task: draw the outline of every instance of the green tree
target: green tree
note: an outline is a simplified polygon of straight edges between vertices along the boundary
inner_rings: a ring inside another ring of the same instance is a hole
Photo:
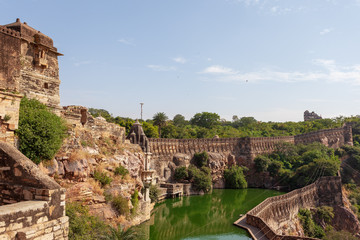
[[[198,113],[193,116],[190,121],[191,124],[194,125],[210,129],[211,128],[219,124],[220,124],[220,117],[218,114],[214,113],[206,112],[201,112],[203,113]]]
[[[178,114],[174,116],[173,121],[174,125],[178,127],[180,127],[186,125],[187,122],[186,121],[184,116],[180,114]]]
[[[19,128],[17,132],[20,144],[19,149],[22,153],[37,164],[44,160],[48,160],[52,159],[60,148],[65,137],[67,128],[65,123],[62,119],[52,112],[44,105],[37,100],[34,99],[30,100],[25,97],[21,100],[19,118]]]
[[[267,171],[269,164],[271,160],[268,157],[261,155],[259,156],[258,156],[254,159],[254,163],[256,171],[259,172],[263,172]]]
[[[153,117],[154,125],[158,126],[159,134],[160,139],[161,137],[161,128],[165,126],[168,119],[167,115],[163,112],[160,112],[156,113]]]
[[[193,157],[193,161],[195,165],[199,168],[204,167],[202,166],[207,166],[209,157],[206,151],[202,151],[204,152],[195,153]]]
[[[188,179],[188,172],[186,167],[184,165],[183,167],[179,167],[175,169],[174,176],[175,181],[180,181]]]
[[[101,109],[89,108],[88,111],[93,117],[98,117],[100,116],[106,119],[107,122],[114,122],[115,120],[113,116],[108,111],[104,109]]]
[[[158,130],[156,126],[155,126],[149,122],[142,122],[142,127],[146,136],[149,138],[158,138],[159,136]]]
[[[224,170],[224,175],[226,187],[229,188],[240,189],[247,188],[247,183],[245,179],[244,172],[243,174],[244,168],[237,166],[232,166],[231,168],[227,169]]]

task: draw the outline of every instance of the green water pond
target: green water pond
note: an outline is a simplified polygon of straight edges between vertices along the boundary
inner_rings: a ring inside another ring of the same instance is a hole
[[[240,214],[244,214],[268,197],[279,195],[284,193],[278,191],[259,189],[243,189],[239,190],[227,189],[214,189],[211,194],[200,196],[191,196],[174,199],[168,199],[161,203],[156,205],[150,221],[143,224],[146,234],[146,239],[153,240],[238,240],[236,239],[245,240],[251,239],[249,234],[244,230],[233,225],[233,222],[238,219]]]

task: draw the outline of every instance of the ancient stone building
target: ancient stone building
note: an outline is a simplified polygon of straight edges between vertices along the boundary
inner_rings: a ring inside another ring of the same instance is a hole
[[[310,113],[307,109],[304,113],[304,121],[311,121],[319,119],[322,119],[322,117],[317,114],[313,111]]]
[[[62,56],[54,46],[51,38],[42,33],[17,19],[16,22],[5,25],[0,25],[0,90],[4,92],[20,93],[30,98],[35,98],[50,107],[54,108],[55,112],[59,113],[59,106],[60,102],[59,89],[60,82],[59,77],[58,56]]]

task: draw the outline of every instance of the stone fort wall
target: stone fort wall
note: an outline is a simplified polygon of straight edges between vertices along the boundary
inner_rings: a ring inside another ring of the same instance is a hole
[[[247,224],[254,226],[261,230],[265,234],[268,239],[280,240],[289,239],[315,239],[313,238],[294,236],[288,236],[281,231],[282,227],[288,228],[289,222],[295,219],[300,208],[312,208],[322,206],[343,206],[341,182],[341,177],[322,177],[312,184],[302,188],[293,191],[283,195],[268,198],[251,210],[246,215],[246,220]]]
[[[53,109],[59,115],[60,107],[59,84],[60,86],[58,59],[61,55],[53,45],[53,40],[39,31],[33,28],[17,19],[16,22],[1,26],[0,24],[0,90],[4,90],[18,92],[30,98],[35,98]]]
[[[250,137],[240,138],[224,138],[202,139],[161,139],[149,138],[150,150],[153,154],[152,158],[161,160],[172,159],[173,155],[177,153],[182,153],[192,155],[197,152],[205,151],[210,152],[221,153],[228,152],[234,154],[245,163],[254,159],[258,155],[272,152],[279,142],[286,142],[294,144],[306,144],[314,142],[319,142],[329,147],[336,148],[346,144],[352,144],[352,131],[350,126],[346,126],[341,128],[322,130],[318,131],[294,136],[272,137],[248,138]]]
[[[265,175],[260,177],[257,175],[252,174],[253,164],[254,158],[259,155],[274,152],[279,142],[286,142],[292,144],[306,144],[314,142],[319,142],[329,147],[336,148],[346,144],[352,145],[352,127],[347,125],[341,128],[323,130],[294,136],[248,138],[250,137],[240,138],[224,138],[202,139],[159,139],[149,138],[149,147],[152,154],[151,161],[151,166],[156,172],[156,177],[161,181],[169,181],[175,169],[179,165],[175,159],[179,157],[187,160],[186,166],[196,152],[206,151],[213,154],[209,155],[210,157],[215,156],[216,159],[210,159],[210,161],[217,161],[215,168],[211,167],[220,177],[222,169],[228,165],[235,164],[245,166],[251,170],[248,174],[247,178],[249,186],[256,187],[266,187],[266,184],[270,184]],[[213,184],[221,188],[222,183],[213,178]]]

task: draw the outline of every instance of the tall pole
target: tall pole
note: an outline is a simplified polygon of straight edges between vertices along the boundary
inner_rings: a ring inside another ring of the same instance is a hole
[[[141,107],[141,120],[143,120],[143,107],[144,103],[140,103]]]

